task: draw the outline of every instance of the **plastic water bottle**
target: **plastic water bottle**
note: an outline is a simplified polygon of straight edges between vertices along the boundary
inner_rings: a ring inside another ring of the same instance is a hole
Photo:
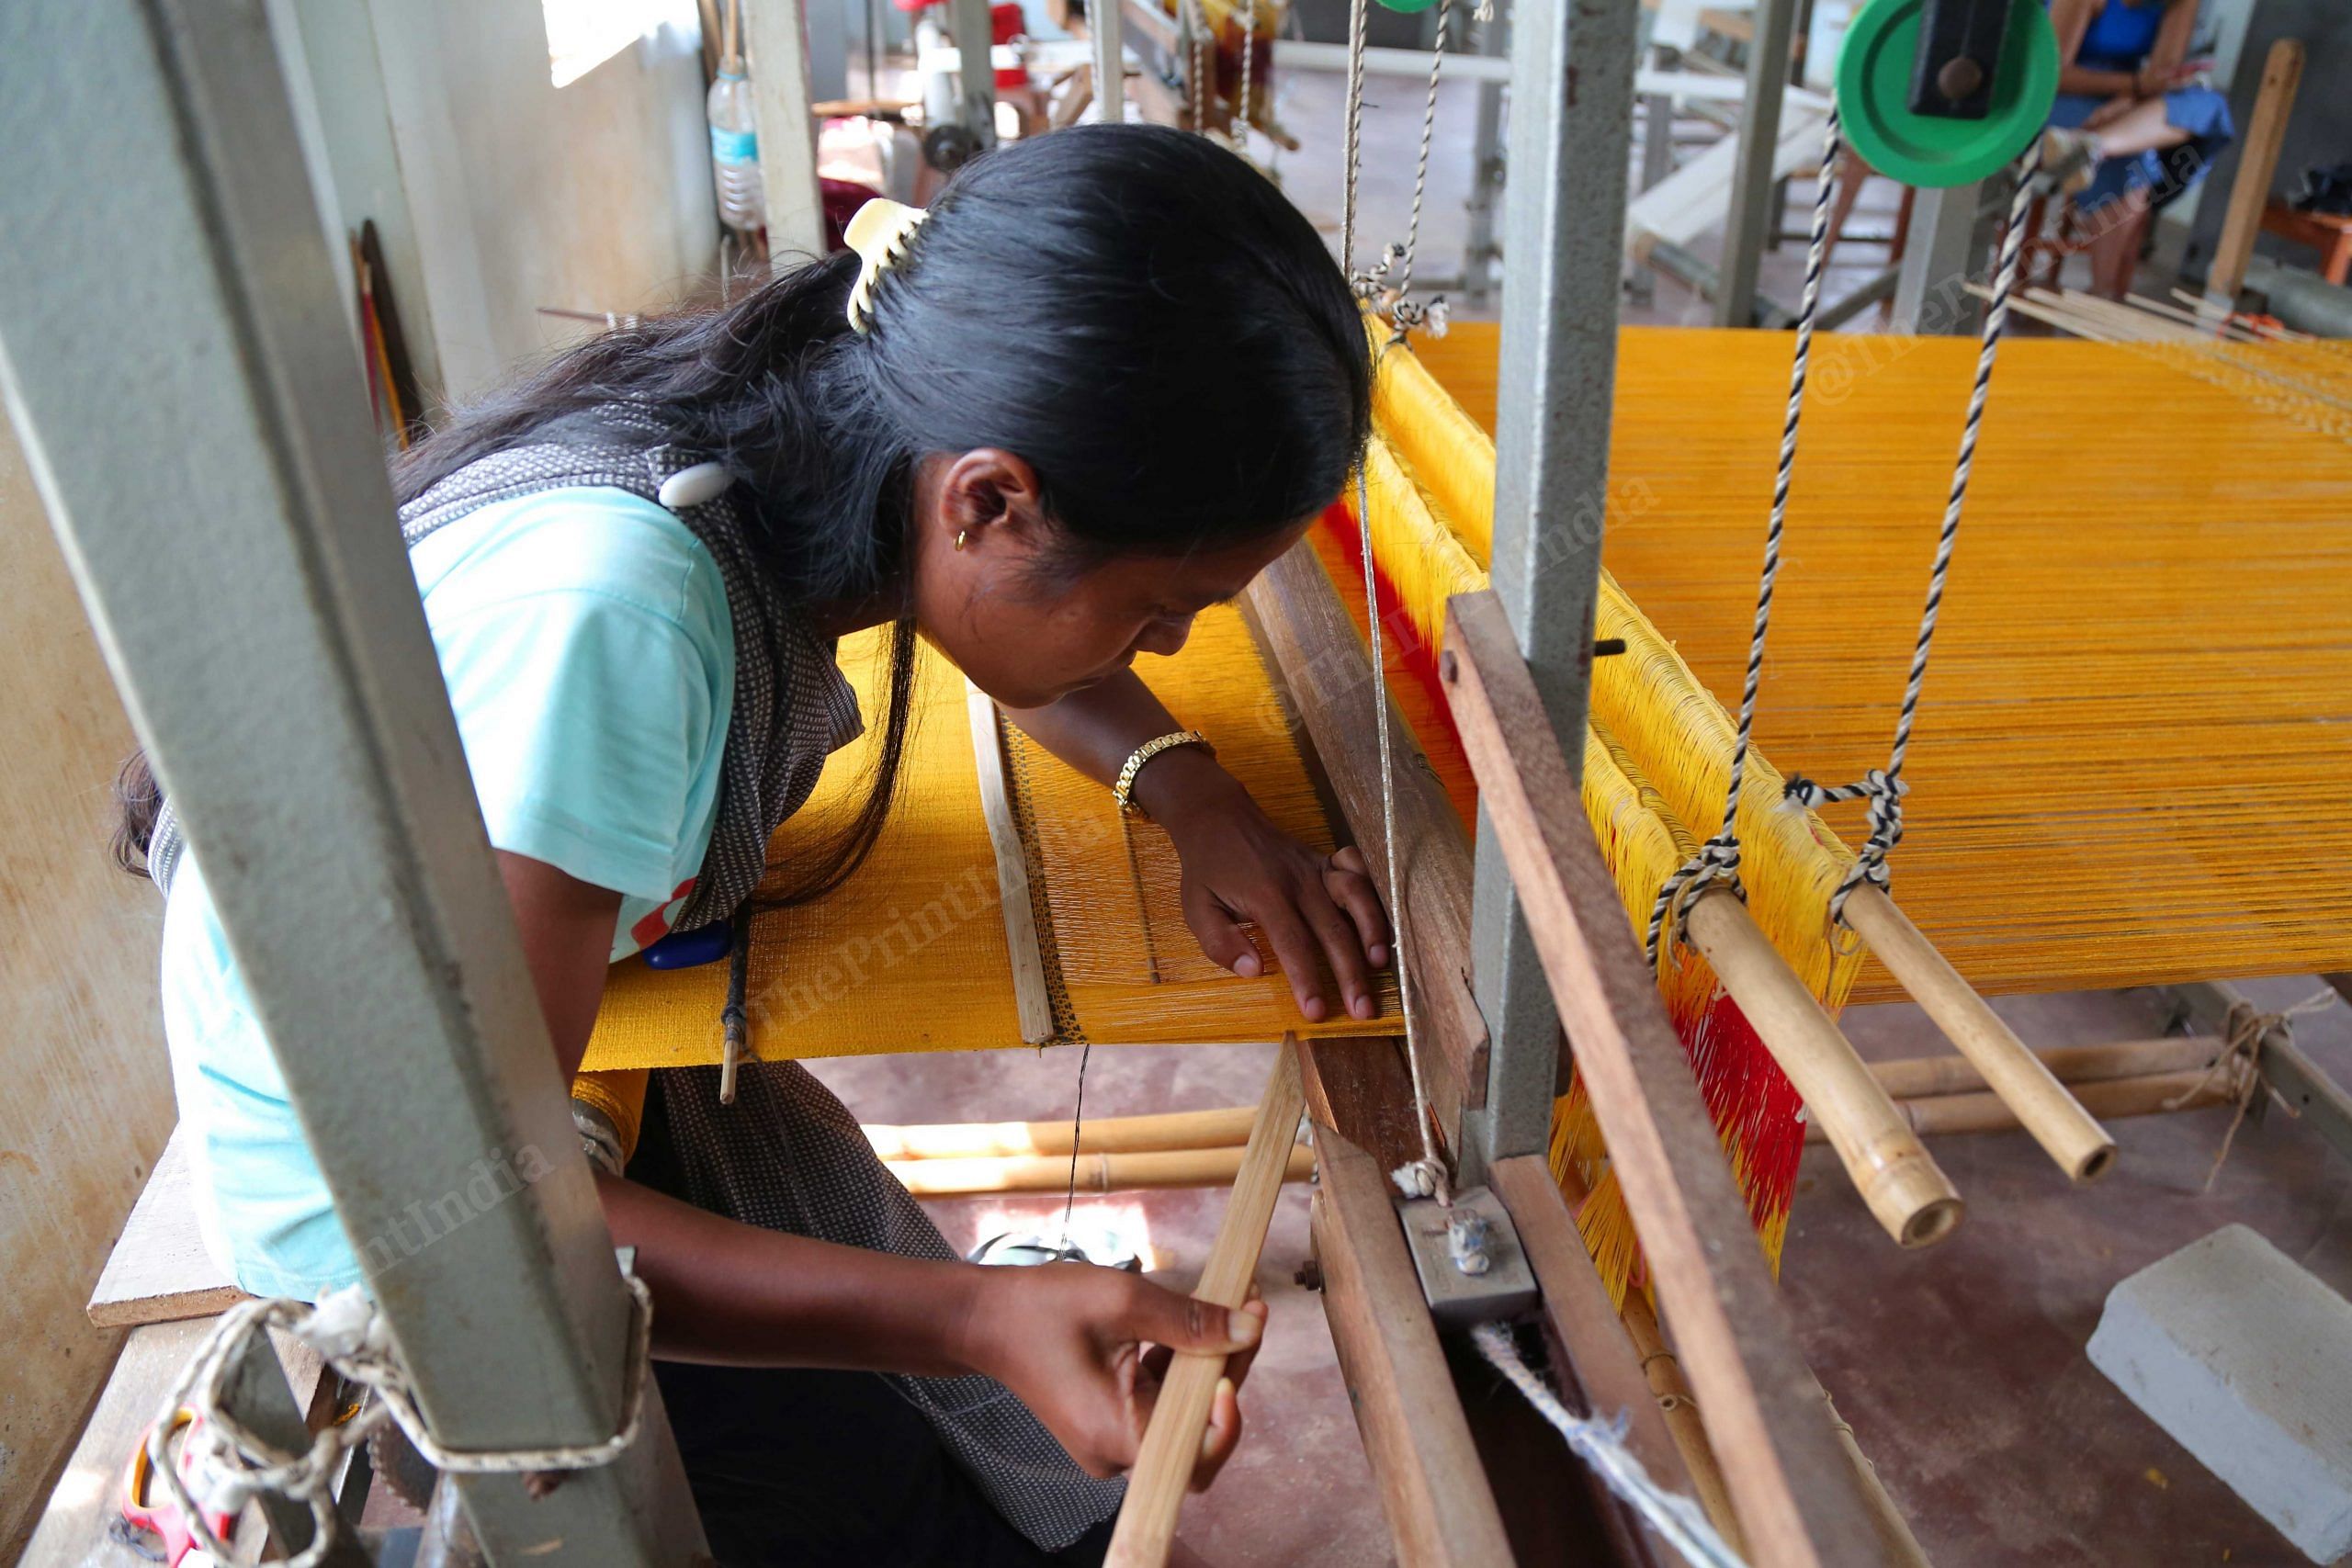
[[[707,96],[707,109],[714,165],[718,206],[724,224],[745,235],[765,227],[763,187],[757,155],[757,139],[750,90],[740,54],[726,57]]]

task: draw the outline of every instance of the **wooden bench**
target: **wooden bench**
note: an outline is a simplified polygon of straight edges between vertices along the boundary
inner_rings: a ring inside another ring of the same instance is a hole
[[[2262,213],[2261,226],[2264,231],[2318,251],[2321,258],[2320,273],[2327,282],[2343,287],[2352,276],[2352,215],[2301,211],[2276,199],[2269,201]]]
[[[214,1316],[246,1296],[208,1254],[197,1216],[187,1123],[177,1124],[149,1178],[98,1280],[86,1311],[92,1323],[102,1327],[131,1327]]]

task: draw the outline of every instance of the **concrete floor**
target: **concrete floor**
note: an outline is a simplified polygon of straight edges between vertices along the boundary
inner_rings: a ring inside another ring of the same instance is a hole
[[[2114,1122],[2123,1157],[2103,1183],[2072,1191],[2027,1137],[2017,1133],[1940,1139],[1934,1151],[1970,1204],[1966,1222],[1947,1244],[1909,1254],[1887,1242],[1826,1149],[1807,1153],[1783,1265],[1783,1285],[1807,1356],[1940,1568],[1999,1564],[2296,1563],[2289,1545],[2109,1384],[2082,1353],[2109,1289],[2127,1274],[2225,1224],[2245,1223],[2337,1289],[2352,1292],[2352,1171],[2309,1129],[2280,1116],[2244,1130],[2211,1193],[2200,1190],[2229,1114],[2208,1111]],[[1182,1539],[1216,1568],[1389,1562],[1387,1537],[1317,1302],[1292,1279],[1307,1252],[1305,1190],[1285,1192],[1259,1272],[1272,1324],[1244,1400],[1250,1435],[1217,1487],[1187,1504]],[[812,1063],[864,1121],[890,1122],[1060,1118],[1070,1111],[1079,1053],[1067,1049]],[[1097,1047],[1088,1066],[1087,1112],[1102,1116],[1250,1103],[1263,1087],[1268,1047]],[[1201,1267],[1221,1208],[1221,1193],[1169,1192],[1078,1200],[1075,1227],[1109,1225],[1151,1250],[1150,1265],[1180,1285]],[[2000,1010],[2037,1044],[2134,1038],[2159,1033],[2163,1021],[2144,993],[2005,998]],[[931,1211],[959,1248],[1005,1230],[1057,1228],[1061,1198],[938,1201]],[[1848,1015],[1856,1045],[1872,1058],[1938,1054],[1949,1049],[1914,1008],[1887,1005]],[[2334,1074],[2352,1080],[2352,1013],[2340,1007],[2298,1022],[2298,1039]],[[2317,983],[2286,979],[2248,987],[2263,1006],[2283,1006],[2311,994]]]

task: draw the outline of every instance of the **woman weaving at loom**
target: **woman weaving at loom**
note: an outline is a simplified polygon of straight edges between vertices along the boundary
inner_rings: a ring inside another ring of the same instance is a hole
[[[1387,927],[1354,851],[1325,858],[1285,838],[1129,669],[1137,653],[1174,654],[1203,607],[1234,596],[1339,493],[1369,425],[1369,377],[1357,307],[1312,226],[1250,166],[1205,140],[1156,128],[1106,125],[1021,142],[973,164],[925,215],[876,203],[852,228],[854,245],[724,308],[612,331],[456,418],[401,460],[395,482],[413,566],[544,1012],[566,1075],[578,1068],[610,964],[675,931],[727,927],[763,879],[767,840],[863,721],[832,649],[853,629],[893,628],[884,742],[865,807],[825,851],[780,870],[802,900],[854,875],[891,803],[920,634],[1044,745],[1161,823],[1182,856],[1186,918],[1210,958],[1243,975],[1262,969],[1242,921],[1265,932],[1307,1019],[1374,1016]],[[1004,1563],[1098,1561],[1170,1348],[1247,1351],[1264,1309],[1228,1314],[1113,1269],[978,1268],[957,1261],[841,1104],[797,1063],[750,1063],[724,1108],[716,1066],[657,1072],[628,1175],[600,1178],[606,1219],[654,1292],[661,1389],[714,1548],[723,1562]],[[247,1290],[311,1299],[361,1279],[192,859],[152,785],[130,790],[127,836],[165,890],[164,1015],[211,1250]],[[1238,1440],[1231,1385],[1220,1389],[1194,1483],[1204,1485]],[[530,1179],[540,1150],[492,1156]]]

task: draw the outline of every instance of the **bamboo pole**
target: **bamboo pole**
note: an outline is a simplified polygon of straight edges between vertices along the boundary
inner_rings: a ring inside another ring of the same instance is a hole
[[[1178,1514],[1196,1464],[1217,1384],[1225,1374],[1225,1356],[1179,1351],[1171,1358],[1134,1466],[1105,1561],[1106,1568],[1162,1568],[1172,1544]],[[1305,1104],[1297,1041],[1286,1038],[1257,1113],[1221,1225],[1193,1296],[1230,1310],[1244,1304]]]
[[[1234,1183],[1245,1168],[1245,1150],[1236,1147],[1081,1154],[1074,1161],[1069,1154],[910,1159],[886,1162],[888,1169],[916,1196],[940,1197],[1020,1192],[1063,1192],[1074,1182],[1077,1191],[1098,1194],[1119,1190],[1219,1187]],[[1280,1170],[1283,1182],[1309,1180],[1315,1168],[1313,1149],[1295,1144]]]
[[[1628,1291],[1621,1314],[1623,1323],[1640,1357],[1643,1371],[1670,1435],[1688,1469],[1699,1503],[1727,1544],[1743,1558],[1748,1552],[1720,1464],[1690,1384],[1674,1352],[1668,1345],[1653,1307],[1640,1289]]]
[[[1929,1562],[1903,1514],[1885,1489],[1874,1464],[1860,1447],[1852,1427],[1842,1418],[1825,1387],[1819,1392],[1838,1437],[1863,1483],[1885,1554],[1883,1561],[1890,1568],[1929,1568]]]
[[[1741,900],[1720,887],[1701,893],[1688,907],[1685,930],[1804,1100],[1812,1125],[1823,1130],[1875,1218],[1902,1246],[1921,1247],[1940,1240],[1957,1225],[1964,1209],[1959,1195],[1826,1011],[1755,925]]]
[[[1956,1048],[1973,1064],[1990,1089],[2074,1182],[2094,1181],[2113,1167],[2117,1145],[1880,887],[1865,882],[1852,890],[1845,904],[1846,919]]]
[[[876,1154],[886,1161],[1048,1155],[1068,1156],[1072,1150],[1072,1122],[1059,1121],[922,1124],[867,1124],[862,1129]],[[1084,1122],[1075,1145],[1080,1154],[1237,1148],[1245,1144],[1256,1108],[1243,1107],[1101,1119]]]
[[[2075,1086],[2086,1111],[2103,1117],[2117,1118],[2192,1110],[2228,1102],[2235,1097],[2235,1078],[2199,1069],[2101,1080]],[[1898,1101],[1897,1110],[1911,1131],[1921,1137],[2014,1130],[2019,1125],[2013,1111],[1993,1093],[1980,1091]],[[1818,1124],[1807,1128],[1807,1143],[1828,1141]]]
[[[2222,1042],[2208,1035],[2164,1038],[2043,1048],[2032,1053],[2062,1083],[2072,1085],[2208,1067],[2222,1053]],[[1964,1055],[1949,1055],[1871,1063],[1871,1072],[1896,1101],[1983,1091],[1989,1086]]]

